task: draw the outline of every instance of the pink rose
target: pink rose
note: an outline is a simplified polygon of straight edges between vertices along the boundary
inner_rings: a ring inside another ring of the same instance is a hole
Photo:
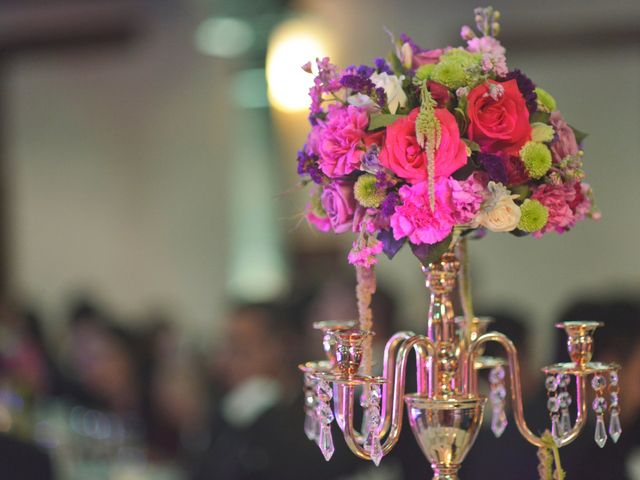
[[[411,186],[405,185],[400,188],[399,193],[401,200],[401,204],[397,205],[390,221],[394,237],[397,240],[407,236],[414,245],[437,243],[447,237],[451,232],[455,223],[451,202],[451,194],[448,179],[440,177],[434,183],[435,203],[433,212],[430,207],[428,182],[422,182]]]
[[[319,162],[321,170],[328,176],[332,178],[348,175],[359,167],[364,151],[363,141],[367,134],[368,116],[367,111],[351,105],[345,108],[341,106],[331,105],[322,129],[318,148],[320,157]]]
[[[380,163],[408,182],[414,184],[427,180],[427,153],[418,143],[415,132],[415,121],[420,109],[416,108],[407,116],[399,119],[387,127],[385,143],[379,157]],[[439,108],[435,110],[435,115],[441,126],[441,141],[435,155],[435,177],[447,177],[467,163],[466,146],[460,138],[459,130],[454,116],[448,110]]]
[[[430,64],[437,64],[440,58],[446,51],[446,49],[433,49],[431,50],[427,50],[413,55],[413,59],[412,66],[415,69],[423,65]]]
[[[469,93],[468,98],[467,112],[469,117],[468,135],[471,140],[479,144],[483,152],[498,154],[518,155],[519,150],[531,137],[531,127],[529,123],[529,113],[524,99],[518,87],[515,79],[500,83],[490,80],[476,87]],[[496,89],[492,85],[500,86],[502,91],[496,95],[491,89]]]
[[[330,223],[331,227],[335,233],[343,233],[351,229],[353,221],[356,204],[353,191],[353,183],[346,181],[334,181],[324,187],[320,198],[322,206],[326,213]]]
[[[579,148],[573,130],[565,121],[559,111],[555,111],[550,114],[550,122],[554,129],[558,137],[557,141],[553,142],[550,147],[553,157],[553,161],[557,163],[569,155],[575,155],[579,152]]]

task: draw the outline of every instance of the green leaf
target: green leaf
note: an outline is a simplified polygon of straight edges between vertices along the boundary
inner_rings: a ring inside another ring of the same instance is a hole
[[[577,129],[570,125],[569,124],[570,127],[573,131],[576,138],[577,143],[580,144],[588,135],[588,134]]]
[[[378,129],[389,125],[396,121],[399,118],[406,116],[407,115],[389,114],[373,114],[370,118],[368,129],[369,131]]]
[[[539,122],[547,124],[551,123],[550,122],[549,117],[550,119],[550,113],[540,111],[536,111],[535,113],[530,116],[530,122],[533,123]]]
[[[438,260],[448,249],[452,239],[452,235],[450,235],[438,243],[430,245],[423,244],[417,245],[409,242],[413,254],[419,259],[423,266],[428,267],[429,264]]]
[[[461,136],[465,132],[468,126],[468,120],[465,111],[459,107],[458,107],[454,109],[454,115],[456,119],[459,129]]]
[[[387,57],[387,59],[392,69],[396,75],[398,75],[402,74],[404,70],[402,65],[399,59],[395,54],[396,53],[391,52]]]
[[[472,141],[465,138],[462,138],[463,141],[472,152],[479,152],[481,149],[478,143]]]

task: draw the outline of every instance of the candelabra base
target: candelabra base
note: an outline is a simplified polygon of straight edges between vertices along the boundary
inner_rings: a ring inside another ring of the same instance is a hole
[[[432,466],[434,474],[433,480],[459,480],[457,473],[459,469],[459,465],[447,467],[443,467],[436,465],[438,464],[433,464]]]

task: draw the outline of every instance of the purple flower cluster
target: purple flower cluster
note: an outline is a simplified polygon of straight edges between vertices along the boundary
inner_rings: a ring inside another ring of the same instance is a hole
[[[314,183],[319,184],[323,183],[323,175],[317,163],[317,158],[312,155],[307,154],[306,147],[297,152],[297,173],[301,176],[308,175]]]
[[[500,183],[507,184],[508,180],[508,174],[504,162],[500,156],[487,153],[478,153],[477,159],[489,176],[489,179]]]
[[[394,73],[388,62],[383,58],[381,57],[376,57],[374,60],[375,67],[377,72],[380,73],[386,73],[390,75],[393,75]]]
[[[403,34],[400,34],[400,40],[403,44],[406,43],[410,45],[413,52],[415,54],[422,52],[424,50],[420,47],[419,47],[411,37],[405,33],[401,33]]]
[[[518,69],[509,71],[503,80],[506,81],[513,79],[515,79],[519,89],[525,100],[525,102],[530,114],[537,112],[537,96],[535,92],[535,85],[531,79],[530,79]]]

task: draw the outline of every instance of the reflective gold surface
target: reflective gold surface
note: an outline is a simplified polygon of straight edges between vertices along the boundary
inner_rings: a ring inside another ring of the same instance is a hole
[[[432,466],[436,479],[457,479],[457,472],[461,464],[477,437],[482,421],[486,398],[479,397],[457,400],[432,400],[425,396],[415,394],[405,396],[411,428],[420,447]]]

